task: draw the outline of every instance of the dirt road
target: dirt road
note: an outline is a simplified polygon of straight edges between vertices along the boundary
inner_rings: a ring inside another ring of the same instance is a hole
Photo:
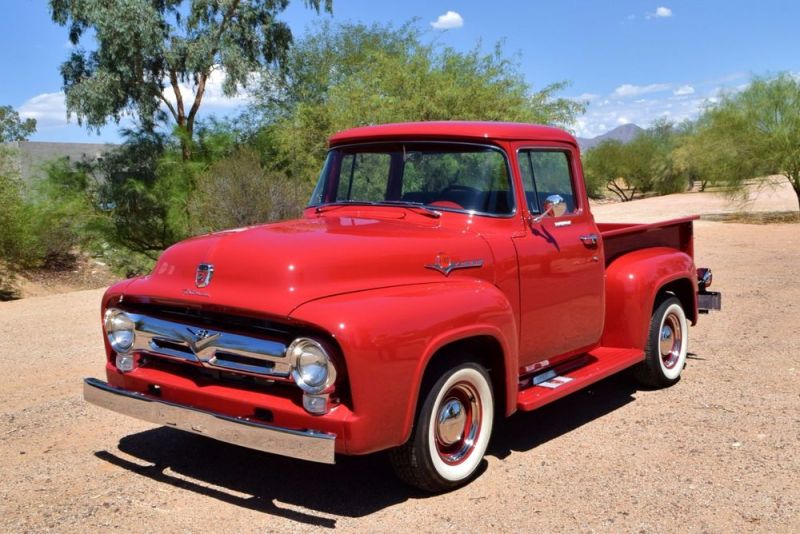
[[[382,455],[360,458],[341,458],[335,466],[316,465],[263,454],[117,416],[81,402],[81,377],[103,375],[98,308],[100,289],[0,303],[0,531],[79,531],[109,528],[136,532],[313,530],[321,527],[365,531],[576,531],[800,532],[800,332],[800,226],[796,224],[761,226],[702,222],[697,223],[698,263],[715,268],[715,286],[724,292],[724,312],[704,317],[691,332],[690,359],[682,381],[666,391],[639,391],[625,378],[615,377],[534,413],[517,415],[496,430],[483,474],[469,486],[446,495],[430,497],[397,483]],[[612,219],[616,211],[628,209],[650,217],[662,217],[686,206],[679,199],[664,197],[639,205],[599,207],[598,219]]]

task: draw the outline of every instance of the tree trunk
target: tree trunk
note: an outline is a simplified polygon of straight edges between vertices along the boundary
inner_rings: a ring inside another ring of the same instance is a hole
[[[798,201],[798,210],[800,210],[800,175],[798,175],[793,177],[791,176],[788,177],[795,193]]]
[[[191,142],[192,133],[189,129],[185,129],[185,133],[181,137],[180,144],[181,142],[181,152],[183,161],[189,161],[192,155]]]

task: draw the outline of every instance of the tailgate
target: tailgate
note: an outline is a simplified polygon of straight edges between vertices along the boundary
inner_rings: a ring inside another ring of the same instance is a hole
[[[603,239],[606,265],[622,254],[645,248],[656,247],[668,247],[680,250],[693,258],[693,221],[699,218],[698,215],[654,223],[642,224],[598,223],[597,225]]]

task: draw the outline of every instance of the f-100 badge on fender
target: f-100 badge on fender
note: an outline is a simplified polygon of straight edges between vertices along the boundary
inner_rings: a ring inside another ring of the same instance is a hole
[[[456,262],[451,259],[449,255],[442,253],[436,255],[436,257],[433,264],[424,265],[426,268],[435,270],[447,276],[454,270],[472,268],[479,268],[484,264],[482,259],[469,260]]]

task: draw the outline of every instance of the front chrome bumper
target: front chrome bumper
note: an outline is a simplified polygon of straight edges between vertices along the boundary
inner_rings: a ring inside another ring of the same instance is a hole
[[[330,464],[334,464],[335,435],[311,430],[293,430],[267,425],[242,418],[232,417],[166,401],[150,396],[117,388],[97,379],[87,377],[84,381],[84,399],[88,402],[119,413],[146,421],[209,437],[221,441],[275,454],[311,461]]]

